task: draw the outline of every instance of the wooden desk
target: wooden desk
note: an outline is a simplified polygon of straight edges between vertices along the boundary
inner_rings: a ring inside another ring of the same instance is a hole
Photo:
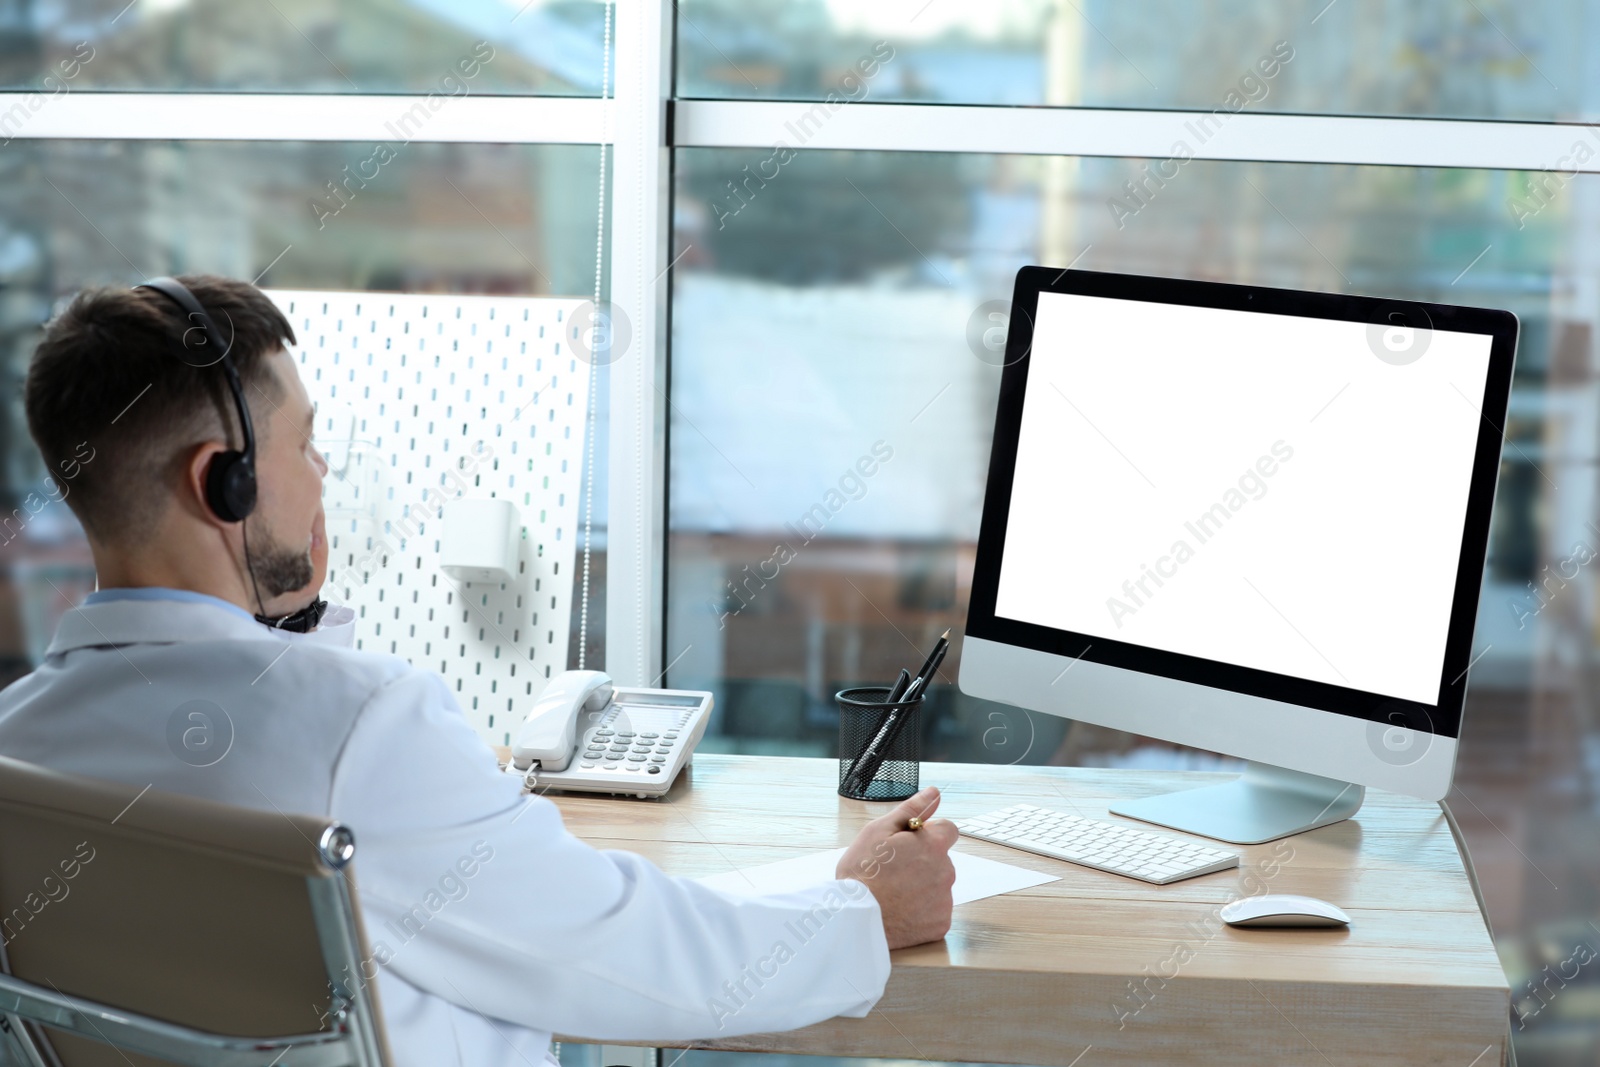
[[[1160,887],[965,838],[957,849],[1061,876],[1056,882],[959,906],[945,941],[898,951],[884,997],[864,1020],[837,1018],[797,1031],[703,1042],[692,1047],[821,1055],[1090,1067],[1196,1064],[1489,1067],[1505,1062],[1510,991],[1438,805],[1369,790],[1364,808],[1351,820],[1262,846],[1242,846],[1242,868]],[[700,755],[665,801],[651,802],[553,795],[571,831],[594,845],[639,851],[671,874],[698,876],[845,845],[863,823],[891,807],[837,797],[835,760]],[[1023,800],[1112,822],[1107,803],[1216,779],[1213,774],[924,763],[923,782],[942,788],[941,815],[960,818]],[[1249,930],[1226,927],[1214,916],[1219,905],[1262,887],[1331,899],[1353,916],[1349,930]]]

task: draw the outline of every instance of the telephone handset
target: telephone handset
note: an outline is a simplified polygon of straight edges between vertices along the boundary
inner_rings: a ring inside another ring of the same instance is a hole
[[[692,761],[693,749],[703,735],[714,701],[710,692],[616,687],[605,673],[596,671],[569,671],[552,678],[520,726],[514,741],[508,773],[523,774],[531,787],[633,795],[641,797],[665,795],[681,769]]]
[[[573,757],[576,721],[580,710],[599,711],[610,701],[614,691],[608,676],[602,672],[573,670],[556,676],[548,683],[521,725],[513,751],[513,766],[526,772],[536,760],[543,771],[560,771],[565,769]]]

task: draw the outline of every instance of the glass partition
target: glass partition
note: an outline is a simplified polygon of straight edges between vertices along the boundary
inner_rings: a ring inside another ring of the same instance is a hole
[[[506,93],[600,96],[606,8],[593,0],[477,0],[469,3],[417,0],[378,5],[342,0],[9,0],[0,6],[0,87],[40,88],[48,93],[88,89],[348,93]]]
[[[719,706],[706,749],[833,756],[838,732],[834,692],[854,684],[888,684],[901,666],[914,670],[943,628],[961,628],[968,596],[1013,272],[1027,263],[1415,298],[1512,309],[1523,331],[1485,579],[1453,807],[1468,833],[1526,1031],[1517,1036],[1525,1065],[1588,1062],[1538,1056],[1595,1033],[1593,1001],[1565,994],[1544,1007],[1527,983],[1599,936],[1584,920],[1600,912],[1600,727],[1594,707],[1600,668],[1593,561],[1600,553],[1594,473],[1600,404],[1595,385],[1595,331],[1600,305],[1600,177],[1579,176],[1551,192],[1537,211],[1519,210],[1543,176],[1505,172],[1189,161],[1141,203],[1126,194],[1147,160],[802,151],[765,184],[748,186],[737,213],[714,210],[766,153],[710,149],[679,152],[674,317],[667,657],[672,685],[713,689]],[[1225,767],[1229,761],[1117,732],[975,701],[958,692],[959,640],[928,697],[925,759],[1079,765]]]
[[[982,5],[930,0],[685,0],[678,6],[679,90],[681,96],[747,99],[867,99],[989,105],[1039,105],[1577,121],[1600,116],[1600,12],[1581,0],[1410,0],[1327,0],[1290,4],[1265,0],[1010,0]]]
[[[0,425],[0,513],[9,517],[0,544],[0,600],[13,608],[0,624],[0,685],[36,666],[62,612],[94,586],[88,546],[72,513],[51,490],[22,414],[21,384],[40,332],[56,303],[88,284],[131,284],[164,273],[215,272],[274,288],[582,296],[593,291],[598,146],[411,144],[377,164],[372,144],[235,142],[18,142],[0,153]],[[591,586],[591,598],[603,600],[603,556]],[[591,648],[604,632],[590,625]]]

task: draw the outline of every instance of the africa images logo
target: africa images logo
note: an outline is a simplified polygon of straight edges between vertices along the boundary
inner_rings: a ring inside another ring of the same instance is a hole
[[[1386,309],[1381,318],[1367,326],[1366,335],[1368,347],[1381,361],[1394,366],[1404,366],[1416,362],[1425,354],[1431,344],[1432,322],[1425,309],[1418,305]]]
[[[209,700],[195,699],[181,704],[169,715],[166,727],[166,737],[169,749],[182,762],[197,768],[209,767],[221,761],[231,749],[234,738],[234,727],[226,711],[219,705]]]
[[[1430,749],[1433,735],[1433,724],[1425,710],[1418,708],[1412,713],[1390,712],[1385,720],[1368,722],[1367,741],[1369,749],[1380,761],[1391,766],[1401,767],[1414,765],[1422,759]]]

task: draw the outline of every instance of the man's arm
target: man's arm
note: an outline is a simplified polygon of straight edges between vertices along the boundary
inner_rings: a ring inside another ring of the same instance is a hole
[[[740,899],[664,873],[637,854],[591,848],[565,831],[556,807],[545,798],[520,796],[520,779],[502,773],[439,679],[415,670],[378,691],[363,709],[335,769],[330,814],[353,827],[357,843],[355,870],[374,960],[410,983],[470,1010],[535,1028],[599,1039],[691,1039],[790,1029],[840,1014],[863,1016],[879,998],[890,969],[880,905],[861,880],[839,880],[805,893]]]

